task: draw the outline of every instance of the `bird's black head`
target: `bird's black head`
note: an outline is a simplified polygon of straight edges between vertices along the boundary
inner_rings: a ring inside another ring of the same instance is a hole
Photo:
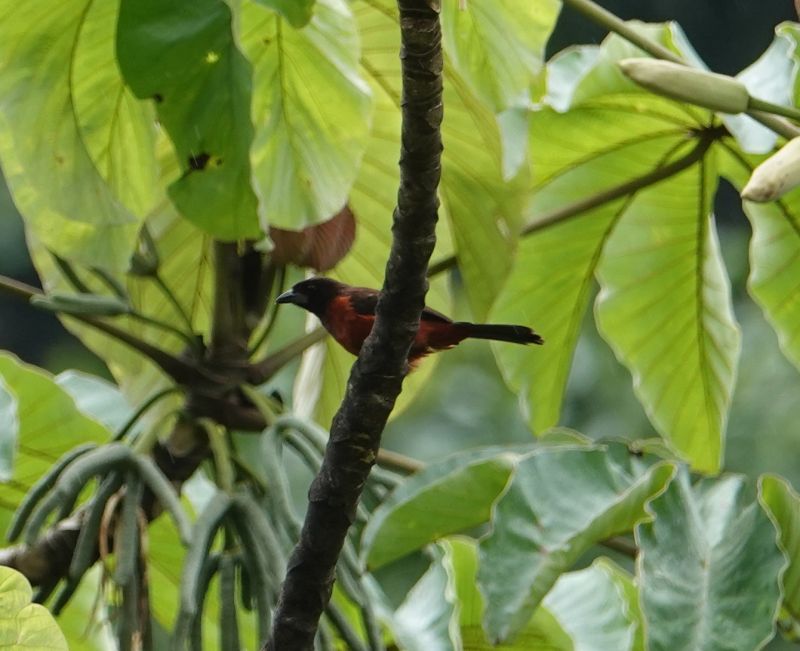
[[[315,277],[297,283],[289,290],[277,297],[276,303],[291,303],[303,308],[321,317],[324,313],[331,300],[339,294],[344,285],[332,279],[321,277]]]

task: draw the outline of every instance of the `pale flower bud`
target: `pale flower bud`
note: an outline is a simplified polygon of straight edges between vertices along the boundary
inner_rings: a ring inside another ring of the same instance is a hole
[[[731,77],[667,61],[648,58],[631,58],[619,61],[618,64],[624,74],[639,85],[660,95],[673,99],[690,103],[713,110],[731,114],[743,113],[748,109],[749,95],[747,88],[739,81]]]
[[[755,168],[748,182],[741,192],[741,198],[760,203],[772,201],[779,198],[800,184],[800,137],[796,137],[788,142],[778,151]]]

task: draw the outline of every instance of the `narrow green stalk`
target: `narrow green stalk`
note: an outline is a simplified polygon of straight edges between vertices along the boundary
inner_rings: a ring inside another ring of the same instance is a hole
[[[181,339],[193,350],[197,350],[198,343],[193,337],[182,330],[162,321],[133,310],[128,316],[140,322],[170,333]]]
[[[601,6],[591,0],[564,0],[565,5],[570,6],[590,20],[611,32],[616,33],[655,58],[666,60],[681,64],[686,64],[682,58],[664,46],[650,39],[634,29],[631,25]]]
[[[62,275],[75,290],[81,293],[91,293],[91,291],[88,287],[79,277],[69,262],[56,254],[51,252],[51,254],[57,267]]]
[[[199,419],[199,424],[206,431],[216,468],[217,482],[220,488],[230,495],[233,491],[235,480],[235,473],[230,455],[230,450],[227,439],[225,429],[219,426],[209,419]]]
[[[278,306],[272,302],[263,331],[259,334],[256,340],[250,347],[251,354],[256,352],[264,343],[268,338],[272,331],[277,321]],[[286,268],[281,266],[278,272],[278,277],[276,285],[277,290],[270,293],[275,296],[283,291],[286,278]]]
[[[749,100],[749,109],[753,111],[762,111],[766,113],[783,116],[796,121],[800,121],[800,111],[796,107],[780,105],[760,99],[751,96]]]
[[[184,383],[204,378],[203,374],[191,365],[137,337],[130,333],[95,317],[80,315],[70,315],[70,318],[92,327],[129,346],[158,365],[163,371],[178,382]],[[28,300],[36,296],[44,296],[42,291],[35,287],[0,274],[0,293],[4,293]]]
[[[681,64],[688,65],[685,60],[667,48],[638,32],[629,24],[591,0],[564,0],[564,4],[571,7],[595,23],[608,30],[621,36],[653,57]],[[788,139],[800,136],[800,128],[772,114],[776,113],[774,104],[769,108],[754,106],[746,112],[751,117],[776,133]],[[788,117],[797,118],[793,115]]]
[[[175,393],[179,393],[182,389],[173,386],[159,391],[155,393],[145,400],[131,416],[128,420],[114,435],[113,440],[120,440],[125,437],[128,433],[138,421],[147,411],[164,398]]]
[[[175,295],[160,275],[156,273],[152,278],[158,288],[173,307],[176,313],[183,322],[186,328],[186,332],[191,336],[194,332],[190,317],[186,312]]]
[[[290,362],[314,344],[323,340],[327,334],[323,328],[319,327],[271,354],[254,364],[250,372],[249,382],[254,385],[261,384],[272,376],[285,365]]]

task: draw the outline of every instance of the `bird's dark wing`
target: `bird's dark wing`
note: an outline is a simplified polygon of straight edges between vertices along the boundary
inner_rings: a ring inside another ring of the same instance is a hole
[[[346,293],[349,295],[351,304],[357,313],[364,315],[374,315],[376,308],[378,297],[378,291],[367,288],[353,287]],[[443,314],[426,306],[421,313],[421,320],[445,323],[450,323],[453,321]]]
[[[443,314],[426,306],[423,310],[421,316],[421,321],[431,321],[445,323],[452,323],[452,320],[450,318]]]

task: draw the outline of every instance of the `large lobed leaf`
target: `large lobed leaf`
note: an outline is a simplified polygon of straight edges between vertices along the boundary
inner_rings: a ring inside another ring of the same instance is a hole
[[[781,577],[783,591],[782,596],[784,608],[796,619],[800,618],[800,565],[798,561],[800,557],[800,497],[784,478],[775,475],[767,474],[760,477],[758,497],[760,503],[778,529],[780,546],[788,561],[788,566]]]
[[[632,201],[618,228],[607,243],[599,271],[602,289],[597,300],[598,328],[632,372],[635,389],[653,424],[698,471],[717,472],[722,462],[724,429],[733,389],[741,337],[732,312],[729,280],[724,269],[715,229],[709,214],[715,186],[715,170],[705,162],[660,184],[656,191],[644,193]]]
[[[117,56],[126,81],[140,99],[155,99],[159,119],[174,144],[181,173],[169,186],[170,197],[183,215],[217,237],[229,240],[259,235],[255,195],[251,187],[250,149],[254,128],[250,120],[251,68],[234,41],[231,10],[223,0],[201,0],[193,3],[122,0],[117,28]]]
[[[533,453],[520,462],[506,491],[495,505],[491,533],[481,541],[481,562],[478,581],[487,604],[485,626],[490,639],[496,641],[511,638],[528,619],[562,574],[571,568],[580,555],[592,546],[608,538],[630,530],[646,516],[644,504],[664,489],[675,473],[674,465],[662,463],[646,468],[617,466],[605,449],[569,450],[552,449]]]
[[[800,367],[800,190],[795,190],[776,201],[768,203],[744,202],[744,210],[752,225],[753,233],[750,245],[750,274],[748,280],[748,290],[758,303],[778,336],[779,343],[784,354],[795,366]],[[720,165],[722,173],[738,190],[742,188],[761,158],[744,154],[731,147],[720,147]]]
[[[366,553],[366,561],[371,568],[377,568],[424,546],[449,534],[465,530],[488,521],[492,505],[504,488],[520,455],[501,448],[485,448],[457,454],[442,461],[430,464],[400,485],[375,511],[369,521],[362,538],[362,548]]]
[[[776,543],[776,532],[763,510],[755,503],[747,504],[743,495],[745,483],[742,477],[728,476],[715,481],[705,480],[691,487],[687,471],[681,471],[665,492],[648,505],[654,519],[639,525],[636,532],[640,552],[637,562],[643,612],[646,624],[648,648],[654,651],[682,649],[696,651],[761,649],[772,636],[781,596],[779,576],[787,562]]]
[[[259,199],[259,213],[262,223],[290,229],[298,229],[332,218],[346,202],[366,146],[372,113],[372,102],[369,87],[359,73],[359,44],[354,17],[344,0],[317,0],[311,21],[299,29],[277,15],[251,3],[242,5],[242,48],[253,67],[253,104],[251,112],[256,129],[252,147],[253,183]]]
[[[599,47],[574,48],[556,57],[549,66],[547,99],[552,107],[532,114],[531,143],[537,180],[528,235],[521,244],[519,260],[491,316],[498,321],[529,323],[542,333],[548,344],[541,350],[508,350],[497,346],[498,360],[512,387],[526,396],[533,428],[539,431],[557,422],[572,355],[596,273],[603,289],[596,304],[599,329],[634,376],[634,387],[652,421],[669,443],[698,469],[713,472],[719,469],[725,420],[734,382],[739,336],[730,305],[730,293],[709,214],[717,177],[713,157],[689,154],[707,135],[708,113],[644,93],[621,75],[615,64],[619,59],[639,54],[638,49],[612,35]],[[592,210],[575,208],[569,217],[556,217],[564,208],[646,176],[678,161],[683,171],[657,183],[629,189],[627,195],[601,201]],[[638,26],[651,37],[692,59],[694,55],[677,26]]]
[[[460,8],[458,0],[445,0],[442,7],[442,24],[443,42],[454,67],[480,99],[497,114],[511,108],[528,106],[530,99],[530,90],[535,77],[542,71],[545,45],[554,27],[561,4],[559,0],[540,0],[536,2],[520,3],[510,0],[472,0]]]
[[[54,381],[48,373],[23,363],[9,353],[0,353],[0,394],[4,394],[5,407],[0,414],[0,436],[3,440],[1,465],[3,472],[0,481],[4,482],[3,496],[0,502],[0,509],[10,512],[15,510],[28,490],[51,466],[60,456],[78,445],[91,442],[99,443],[109,438],[109,431],[97,421],[78,410],[72,397]]]
[[[112,46],[117,4],[72,0],[53,6],[47,3],[24,6],[5,0],[0,3],[0,140],[0,161],[13,198],[30,231],[51,249],[68,258],[114,270],[126,270],[139,225],[155,199],[155,161],[152,149],[153,127],[151,111],[136,101],[125,87],[117,68]]]
[[[460,268],[466,280],[465,284],[476,319],[483,317],[510,269],[521,214],[528,192],[525,172],[507,184],[503,176],[500,132],[490,109],[477,97],[457,66],[446,55],[444,69],[444,104],[446,108],[442,129],[444,146],[440,192],[442,211],[446,216],[455,238]],[[384,147],[368,152],[361,175],[368,175],[376,180],[380,171],[384,180],[396,179],[395,164],[399,151],[392,143],[398,142],[401,81],[398,53],[400,49],[396,3],[389,0],[356,3],[354,8],[362,37],[362,66],[375,91],[378,107],[374,131],[388,141]],[[497,6],[496,16],[502,21],[510,21],[508,6]],[[390,211],[393,206],[397,185],[396,180],[385,190],[391,198]],[[369,195],[375,195],[376,185],[362,186]],[[507,64],[493,58],[497,66]]]
[[[30,586],[23,575],[10,568],[0,567],[0,649],[13,650],[23,648],[29,651],[67,651],[68,645],[54,618],[44,606],[31,603],[32,591]]]
[[[556,430],[535,443],[517,446],[476,448],[455,454],[436,462],[431,463],[409,478],[389,495],[374,512],[362,535],[362,550],[365,561],[371,568],[377,568],[451,534],[458,533],[490,521],[492,506],[503,491],[519,463],[532,451],[542,448],[559,447],[584,448],[589,445],[588,440],[573,432]]]

